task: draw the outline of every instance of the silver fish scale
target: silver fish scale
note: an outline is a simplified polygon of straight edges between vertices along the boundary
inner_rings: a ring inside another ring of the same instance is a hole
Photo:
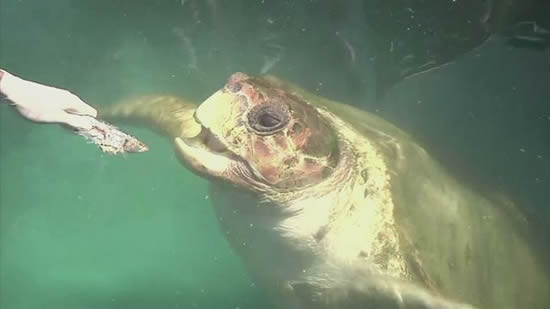
[[[149,149],[146,144],[142,142],[135,137],[126,133],[114,126],[105,122],[93,119],[92,129],[80,129],[76,130],[76,133],[82,136],[91,143],[95,144],[104,152],[111,154],[143,152],[150,150]]]

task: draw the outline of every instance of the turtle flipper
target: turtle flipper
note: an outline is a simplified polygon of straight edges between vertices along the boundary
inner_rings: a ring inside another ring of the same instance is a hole
[[[289,288],[285,289],[286,293],[291,293],[290,298],[294,299],[297,308],[307,308],[326,309],[330,308],[349,309],[369,308],[386,309],[475,309],[472,305],[451,299],[439,294],[436,289],[428,288],[406,280],[392,277],[382,274],[372,269],[368,265],[352,263],[344,267],[333,268],[325,266],[319,269],[315,268],[307,270],[313,274],[296,281],[291,281],[286,284]]]
[[[292,289],[295,295],[298,300],[299,308],[308,308],[325,309],[331,308],[350,309],[368,308],[389,309],[476,309],[473,306],[443,298],[423,289],[408,285],[402,285],[391,280],[387,281],[379,278],[371,278],[368,280],[349,281],[341,285],[333,286],[320,286],[316,284],[301,283],[291,284]]]
[[[193,115],[196,108],[197,104],[176,96],[164,95],[153,95],[131,98],[127,99],[115,104],[99,108],[99,118],[109,120],[116,120],[130,121],[134,123],[150,125],[161,133],[171,138],[193,136],[197,134],[200,130],[200,126],[194,120]]]

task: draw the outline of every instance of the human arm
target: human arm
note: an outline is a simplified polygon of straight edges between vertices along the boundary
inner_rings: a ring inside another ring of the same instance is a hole
[[[66,90],[53,87],[22,79],[4,70],[0,69],[0,92],[12,103],[22,116],[33,121],[45,123],[60,123],[68,125],[76,129],[90,129],[98,112],[92,107],[85,103],[77,96]]]

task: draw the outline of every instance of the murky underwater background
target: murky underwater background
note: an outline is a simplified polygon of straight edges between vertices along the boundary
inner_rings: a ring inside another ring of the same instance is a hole
[[[281,1],[284,5],[274,5],[272,1],[48,1],[4,0],[0,2],[0,67],[25,78],[69,89],[92,105],[109,104],[124,96],[151,93],[174,93],[200,101],[220,87],[231,72],[271,73],[296,82],[319,93],[380,114],[417,136],[440,160],[474,184],[502,192],[520,202],[545,241],[550,233],[550,166],[550,49],[516,49],[497,36],[457,59],[455,63],[399,83],[382,98],[376,100],[371,46],[362,22],[363,14],[348,6],[344,19],[334,19],[338,6],[329,7],[320,1],[303,2]],[[177,162],[168,141],[144,128],[123,127],[147,142],[152,150],[144,154],[109,157],[73,134],[57,125],[39,125],[25,121],[5,103],[0,108],[0,308],[271,308],[246,273],[243,266],[223,239],[208,201],[207,182],[192,175]]]

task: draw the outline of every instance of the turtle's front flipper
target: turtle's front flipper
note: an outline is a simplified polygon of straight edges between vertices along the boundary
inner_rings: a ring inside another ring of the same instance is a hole
[[[99,118],[110,120],[119,120],[130,121],[133,123],[140,123],[149,125],[158,130],[163,134],[171,138],[178,137],[188,137],[197,135],[200,130],[200,125],[194,121],[193,114],[198,105],[177,96],[161,95],[155,96],[145,96],[127,99],[115,104],[99,108]]]
[[[381,282],[377,279],[366,281],[361,279],[354,282],[350,281],[345,284],[331,287],[315,284],[301,283],[291,284],[291,289],[298,300],[298,308],[307,308],[326,309],[330,308],[349,309],[367,308],[388,309],[475,309],[474,306],[445,299],[417,287],[397,285],[393,282]]]
[[[290,281],[287,285],[286,293],[292,293],[292,298],[296,300],[296,308],[311,309],[309,308],[322,309],[334,308],[345,309],[374,308],[381,309],[475,309],[471,305],[447,298],[436,291],[405,280],[386,276],[370,269],[365,265],[351,264],[345,268],[338,267],[334,269],[326,266],[320,269],[312,269],[308,271],[315,275],[295,281]]]

